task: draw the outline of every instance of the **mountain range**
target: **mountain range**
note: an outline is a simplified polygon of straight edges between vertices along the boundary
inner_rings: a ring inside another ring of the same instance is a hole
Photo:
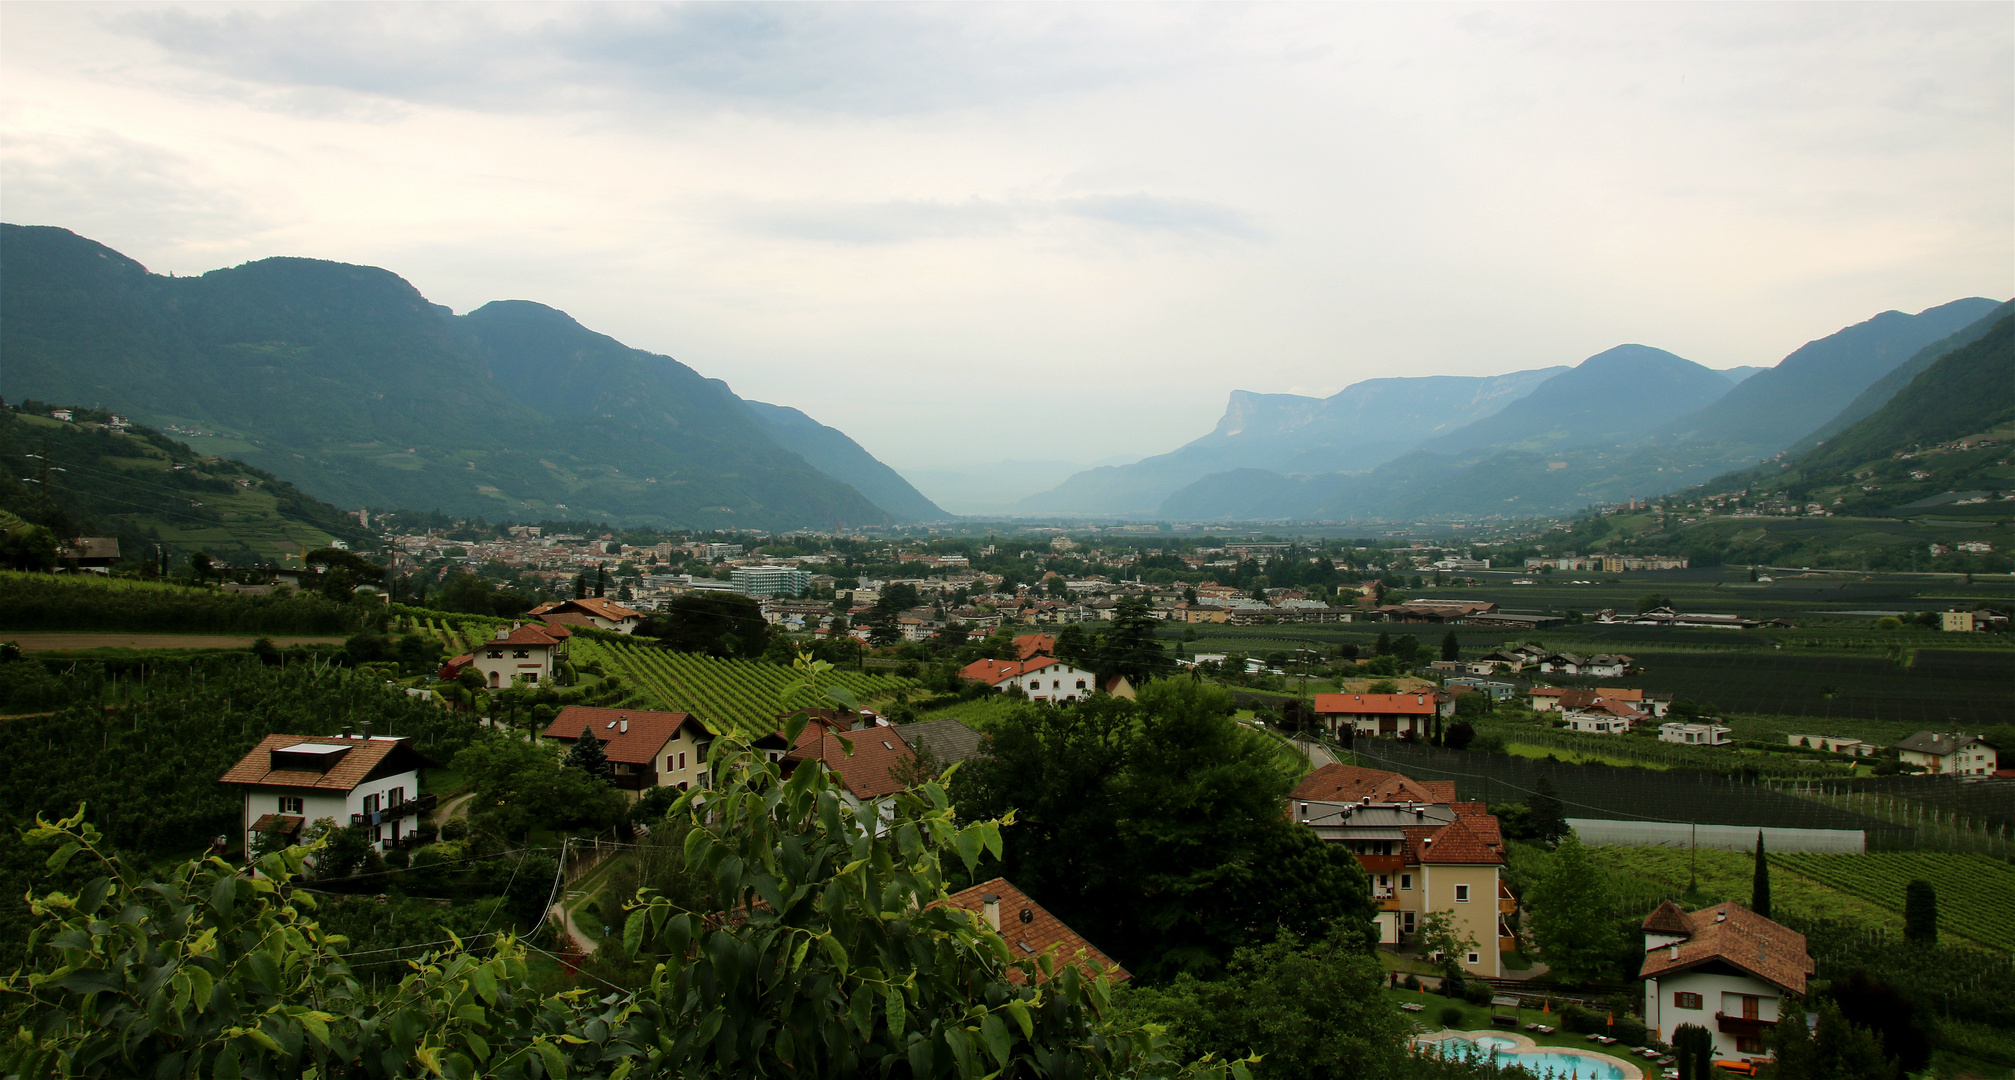
[[[497,301],[457,317],[387,270],[310,259],[270,258],[187,278],[156,275],[116,251],[62,229],[0,224],[0,396],[73,402],[116,411],[189,439],[192,444],[288,478],[309,494],[343,506],[398,507],[517,519],[596,519],[665,526],[778,529],[871,524],[950,517],[846,436],[793,409],[744,400],[720,380],[583,327],[563,312],[529,301]]]
[[[1617,346],[1572,365],[1483,378],[1368,379],[1325,399],[1235,392],[1217,430],[1178,449],[1137,463],[1078,473],[1052,491],[1022,500],[1022,512],[1130,514],[1180,520],[1341,520],[1527,516],[1662,494],[1786,452],[1873,414],[1940,356],[1981,337],[2008,305],[1971,297],[1910,314],[1890,311],[1808,343],[1771,367],[1716,371],[1663,350],[1635,344]]]

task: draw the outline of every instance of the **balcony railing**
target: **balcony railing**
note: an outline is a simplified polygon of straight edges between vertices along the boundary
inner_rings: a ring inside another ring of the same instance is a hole
[[[658,774],[654,771],[635,771],[624,773],[617,773],[612,777],[615,787],[621,790],[632,791],[643,790],[656,787]]]
[[[1775,1025],[1776,1021],[1742,1017],[1729,1016],[1724,1013],[1716,1013],[1717,1026],[1721,1033],[1742,1038],[1762,1038]]]
[[[392,804],[380,810],[368,813],[352,813],[351,824],[362,826],[377,826],[411,816],[415,816],[432,811],[437,806],[437,796],[433,793],[427,793],[416,798]]]

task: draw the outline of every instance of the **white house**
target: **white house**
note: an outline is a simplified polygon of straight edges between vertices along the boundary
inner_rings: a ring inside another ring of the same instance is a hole
[[[611,763],[615,787],[629,793],[662,787],[685,790],[694,785],[704,786],[706,753],[714,736],[700,720],[685,713],[577,706],[562,709],[544,732],[545,737],[569,744],[590,734],[602,742],[605,758]]]
[[[983,682],[1004,693],[1013,687],[1022,689],[1032,701],[1068,702],[1088,698],[1100,688],[1100,679],[1093,673],[1048,656],[1038,655],[1019,661],[984,659],[972,663],[961,671],[962,677]]]
[[[1872,756],[1880,749],[1876,745],[1859,740],[1842,737],[1819,735],[1803,735],[1791,734],[1786,736],[1788,745],[1797,747],[1818,749],[1829,753],[1844,754],[1863,757]]]
[[[493,689],[510,687],[519,679],[535,684],[551,680],[565,657],[564,638],[554,632],[565,628],[520,625],[507,629],[499,627],[492,639],[473,651],[469,661],[483,676],[485,685]]]
[[[1998,768],[1998,753],[1995,747],[1978,738],[1959,733],[1944,733],[1921,731],[1894,745],[1900,761],[1921,766],[1931,773],[1964,776],[1991,776]]]
[[[1660,725],[1659,741],[1688,745],[1703,745],[1714,746],[1730,744],[1731,728],[1711,723],[1690,723],[1668,722]]]
[[[418,815],[431,806],[432,797],[420,797],[421,770],[433,764],[416,751],[407,737],[371,736],[367,725],[361,734],[332,736],[269,735],[218,781],[243,791],[242,824],[248,852],[256,836],[276,827],[291,840],[297,840],[305,826],[321,819],[369,827],[378,845],[389,849],[416,826]]]
[[[1605,734],[1627,734],[1633,727],[1647,719],[1645,715],[1626,703],[1598,696],[1571,706],[1564,704],[1561,709],[1565,726],[1574,731]]]
[[[1716,1058],[1733,1060],[1765,1058],[1767,1033],[1782,1018],[1793,1023],[1804,1023],[1802,1009],[1784,1017],[1779,1011],[1785,995],[1802,996],[1815,966],[1807,954],[1805,937],[1732,902],[1688,914],[1667,900],[1643,922],[1645,958],[1639,974],[1644,980],[1644,1018],[1654,1037],[1669,1041],[1679,1026],[1692,1024],[1710,1031]]]
[[[532,608],[528,615],[549,621],[548,616],[579,616],[588,625],[627,634],[633,632],[643,619],[642,613],[602,597],[584,597],[564,601],[544,603]]]

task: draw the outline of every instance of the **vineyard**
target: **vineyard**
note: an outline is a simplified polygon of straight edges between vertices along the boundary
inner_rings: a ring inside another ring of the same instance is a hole
[[[1917,878],[1931,883],[1938,893],[1940,930],[1999,949],[2015,951],[2015,866],[1986,856],[1922,852],[1895,852],[1863,855],[1783,854],[1770,857],[1773,863],[1839,891],[1900,911],[1907,882]]]
[[[472,651],[476,646],[490,638],[501,621],[473,615],[450,615],[440,612],[398,605],[394,607],[392,629],[395,633],[416,634],[440,642],[452,656]]]
[[[687,712],[718,724],[766,721],[778,712],[781,689],[797,677],[791,668],[758,661],[717,659],[700,654],[678,652],[625,643],[595,642],[577,637],[570,648],[577,666],[598,664],[639,689],[650,705],[666,710]],[[847,689],[861,700],[919,687],[915,680],[889,675],[834,672],[830,682]]]

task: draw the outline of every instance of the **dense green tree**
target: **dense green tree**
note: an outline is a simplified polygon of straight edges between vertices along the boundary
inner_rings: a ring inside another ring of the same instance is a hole
[[[1894,1058],[1904,1074],[1918,1072],[1930,1064],[1933,1041],[1932,1020],[1908,997],[1892,986],[1873,977],[1864,970],[1855,970],[1844,979],[1834,980],[1825,994],[1837,1005],[1843,1018],[1852,1025],[1869,1030],[1879,1036],[1884,1056]]]
[[[601,739],[590,734],[574,741],[563,761],[564,767],[580,771],[605,782],[613,782],[613,769],[607,758]]]
[[[498,735],[473,742],[454,757],[452,767],[471,782],[477,793],[474,815],[479,822],[508,837],[521,837],[536,827],[563,827],[606,828],[622,818],[628,808],[623,795],[604,781],[579,769],[562,769],[558,754],[549,746]]]
[[[1559,843],[1562,838],[1572,834],[1565,817],[1565,808],[1549,779],[1543,776],[1536,780],[1532,793],[1526,802],[1526,830],[1530,837],[1543,844],[1552,845]]]
[[[1221,977],[1206,982],[1184,973],[1164,987],[1132,986],[1115,996],[1122,1017],[1165,1025],[1176,1045],[1192,1057],[1213,1051],[1234,1057],[1258,1055],[1253,1074],[1265,1080],[1358,1080],[1420,1076],[1424,1064],[1406,1053],[1407,1024],[1381,992],[1386,973],[1373,955],[1366,953],[1355,930],[1337,929],[1318,939],[1305,939],[1284,930],[1272,940],[1235,949]]]
[[[1880,1039],[1873,1031],[1849,1023],[1833,1000],[1822,995],[1811,1001],[1818,1018],[1814,1028],[1798,1022],[1772,1024],[1767,1042],[1775,1060],[1771,1073],[1772,1080],[1898,1080],[1898,1063],[1884,1054]],[[1779,1006],[1797,1009],[1796,1000],[1787,998]]]
[[[1367,884],[1354,858],[1285,820],[1281,807],[1294,779],[1277,768],[1268,749],[1230,719],[1231,701],[1223,689],[1189,680],[1158,680],[1141,687],[1138,703],[1102,697],[1065,708],[1034,706],[1018,711],[992,728],[988,755],[965,763],[957,776],[962,811],[980,816],[1017,815],[1001,862],[1004,873],[1134,971],[1152,977],[1182,970],[1210,971],[1240,945],[1270,938],[1277,926],[1320,935],[1333,918],[1353,919],[1361,927],[1372,918]]]
[[[1556,848],[1554,869],[1527,894],[1530,933],[1552,971],[1570,985],[1607,980],[1613,976],[1619,944],[1611,885],[1606,874],[1590,860],[1579,840],[1570,833]]]
[[[1671,601],[1664,594],[1652,593],[1638,598],[1636,602],[1636,612],[1640,614],[1658,608],[1668,608],[1672,606]]]
[[[1765,918],[1770,918],[1772,910],[1769,871],[1763,835],[1759,829],[1754,855],[1751,910]]]
[[[1135,596],[1118,601],[1113,619],[1099,637],[1096,669],[1101,678],[1123,675],[1138,688],[1149,680],[1163,676],[1175,666],[1155,636],[1159,622],[1152,617],[1145,601]]]
[[[762,655],[768,643],[769,628],[762,615],[759,603],[752,598],[722,591],[705,591],[677,596],[639,626],[638,634],[656,638],[667,648],[685,652],[702,652],[716,657],[753,658]]]
[[[1387,656],[1393,654],[1393,642],[1389,631],[1381,630],[1375,643],[1373,651],[1375,656]]]
[[[1909,941],[1934,946],[1938,940],[1938,904],[1935,889],[1929,881],[1914,879],[1907,883],[1904,896],[1905,938]]]
[[[1445,634],[1440,647],[1442,661],[1454,661],[1460,658],[1460,642],[1455,632],[1451,630]]]
[[[1676,1060],[1677,1080],[1715,1080],[1716,1072],[1713,1064],[1715,1057],[1712,1034],[1707,1028],[1694,1024],[1682,1024],[1677,1027],[1670,1040]]]

